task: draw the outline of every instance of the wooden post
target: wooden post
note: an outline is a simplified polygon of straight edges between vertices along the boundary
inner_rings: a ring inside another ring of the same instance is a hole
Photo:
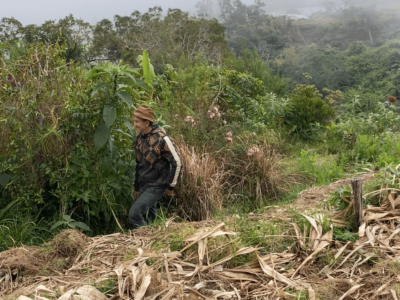
[[[358,178],[352,178],[351,181],[353,193],[354,214],[356,229],[360,227],[363,222],[363,211],[362,190],[362,182],[363,181]]]

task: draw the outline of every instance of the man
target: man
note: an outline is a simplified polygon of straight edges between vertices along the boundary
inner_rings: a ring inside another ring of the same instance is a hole
[[[134,229],[136,229],[146,224],[152,223],[155,219],[157,211],[156,206],[164,193],[170,197],[174,196],[174,189],[179,179],[181,172],[181,160],[170,138],[167,136],[166,132],[157,125],[154,125],[154,111],[148,106],[142,105],[133,113],[133,122],[136,129],[137,137],[134,144],[136,155],[135,191],[134,195],[135,201],[129,212],[129,219]]]

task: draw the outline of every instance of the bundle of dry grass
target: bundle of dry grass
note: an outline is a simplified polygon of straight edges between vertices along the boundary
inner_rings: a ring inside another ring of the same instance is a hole
[[[223,202],[226,196],[222,193],[226,184],[228,173],[224,167],[224,160],[218,161],[209,153],[197,153],[194,148],[190,148],[181,141],[177,146],[181,156],[183,165],[182,172],[182,177],[179,186],[179,204],[182,209],[190,220],[204,220],[210,218],[213,212],[222,208]]]
[[[235,158],[230,164],[230,168],[233,169],[232,176],[230,180],[233,184],[233,190],[238,194],[244,194],[246,190],[250,195],[254,195],[256,199],[260,201],[265,198],[277,198],[281,189],[283,189],[285,182],[283,175],[278,168],[278,163],[281,158],[277,152],[265,142],[263,142],[258,146],[254,146],[247,149],[246,153],[246,157],[240,158]],[[286,177],[287,182],[291,177]]]
[[[50,245],[52,246],[55,251],[60,257],[64,257],[75,258],[85,247],[88,241],[87,237],[82,233],[75,230],[69,229],[71,230],[66,230],[55,236]]]

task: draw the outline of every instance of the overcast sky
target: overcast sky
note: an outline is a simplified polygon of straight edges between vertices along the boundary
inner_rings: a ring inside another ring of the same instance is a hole
[[[114,15],[130,15],[133,11],[138,10],[145,13],[149,7],[161,6],[165,9],[170,8],[179,8],[186,11],[195,11],[194,7],[198,0],[62,0],[0,0],[0,19],[4,17],[14,17],[25,25],[30,24],[40,24],[49,19],[60,19],[71,13],[77,18],[81,18],[93,24],[105,18],[112,19]],[[253,3],[253,0],[243,0],[242,3]]]
[[[57,20],[66,16],[71,13],[77,18],[81,18],[88,22],[94,24],[104,18],[112,19],[114,15],[130,15],[133,11],[138,10],[145,13],[150,7],[161,6],[165,9],[170,8],[177,8],[194,13],[196,4],[199,0],[0,0],[0,19],[4,17],[13,17],[20,21],[23,25],[32,24],[41,24],[46,20]],[[264,0],[267,6],[275,9],[276,5],[283,4],[289,8],[296,7],[301,4],[314,5],[322,2],[324,0]],[[252,4],[255,0],[241,0],[246,4]]]
[[[76,18],[80,18],[93,24],[105,18],[111,19],[117,14],[124,16],[129,15],[136,10],[146,12],[150,7],[161,6],[165,9],[170,8],[177,8],[194,13],[196,4],[199,0],[0,0],[0,19],[4,17],[13,17],[20,21],[23,25],[32,24],[41,24],[47,20],[57,20],[66,16],[72,13]],[[287,10],[293,8],[308,6],[315,6],[321,4],[324,0],[264,0],[268,12]],[[400,0],[375,0],[378,3],[385,2],[397,3]],[[246,4],[252,4],[255,0],[241,0]],[[373,2],[374,0],[363,0],[362,2]],[[328,0],[330,1],[341,2],[341,0]]]

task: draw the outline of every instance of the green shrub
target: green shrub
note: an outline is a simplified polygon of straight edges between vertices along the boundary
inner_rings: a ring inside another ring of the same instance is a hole
[[[291,112],[285,117],[285,121],[289,127],[291,127],[293,131],[298,132],[303,134],[315,124],[317,123],[324,124],[328,122],[329,118],[333,116],[333,109],[321,99],[321,96],[315,86],[311,85],[296,85],[292,93],[288,95],[290,100]]]

